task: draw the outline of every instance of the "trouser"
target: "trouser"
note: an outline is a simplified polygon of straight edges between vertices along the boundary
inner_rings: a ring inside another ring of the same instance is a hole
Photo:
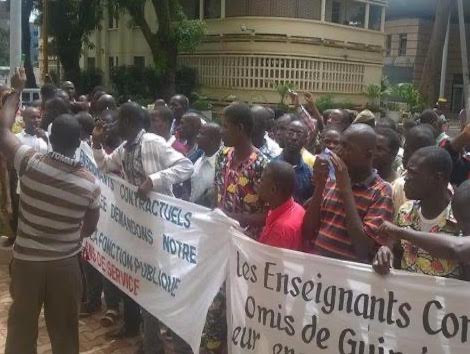
[[[38,331],[38,321],[41,310],[44,304],[44,316],[52,347],[52,354],[79,354],[79,336],[78,323],[80,303],[82,290],[81,273],[78,255],[66,259],[54,261],[25,261],[14,259],[11,264],[11,278],[10,291],[13,301],[10,308],[7,326],[7,334],[5,354],[36,354]]]
[[[192,354],[192,349],[186,342],[170,329],[163,324],[155,317],[143,309],[142,312],[144,327],[144,354],[158,354],[167,353],[188,354]]]
[[[119,310],[120,291],[95,268],[88,262],[84,260],[83,265],[86,278],[86,296],[89,306],[98,308],[101,304],[101,296],[103,292],[104,294],[105,301],[108,310]]]
[[[124,304],[124,314],[123,312],[124,327],[129,331],[134,332],[138,332],[140,328],[140,324],[142,319],[140,312],[140,306],[131,298],[124,293],[122,291],[121,294]]]

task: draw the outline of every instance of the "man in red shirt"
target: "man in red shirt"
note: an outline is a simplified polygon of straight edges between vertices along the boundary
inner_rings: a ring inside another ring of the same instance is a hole
[[[267,216],[265,226],[258,241],[271,246],[301,251],[302,247],[302,223],[305,212],[305,209],[294,201],[293,196],[295,185],[295,172],[291,165],[281,160],[274,160],[267,166],[262,175],[259,188],[259,197],[267,203],[270,209]]]

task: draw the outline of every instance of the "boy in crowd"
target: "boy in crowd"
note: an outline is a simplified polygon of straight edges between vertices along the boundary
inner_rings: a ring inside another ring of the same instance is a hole
[[[418,247],[423,251],[428,252],[430,256],[465,263],[470,262],[470,237],[463,238],[443,233],[434,233],[418,231],[408,228],[403,228],[388,222],[384,222],[379,229],[382,234],[396,241],[405,240]],[[470,201],[470,181],[464,181],[455,192],[452,202],[452,210],[459,227],[464,235],[470,235],[470,208],[468,208]],[[375,259],[374,268],[382,272],[389,272],[392,254],[382,250]]]
[[[418,232],[433,233],[443,233],[454,236],[459,236],[459,227],[452,211],[451,196],[448,191],[448,184],[452,169],[452,161],[447,151],[435,146],[431,146],[420,149],[414,153],[408,164],[408,169],[405,181],[405,189],[406,197],[410,200],[400,207],[396,220],[396,226]],[[403,251],[403,255],[398,257],[401,262],[401,269],[416,273],[455,278],[462,278],[464,272],[456,260],[443,259],[432,255],[408,241],[402,241],[400,245]],[[392,259],[392,249],[388,246],[382,246],[375,257],[374,264],[377,271],[383,273],[388,272],[390,265],[382,261]]]
[[[283,161],[277,160],[273,160],[266,168],[263,172],[259,188],[260,198],[268,204],[270,210],[267,215],[266,224],[259,239],[261,243],[276,247],[300,251],[303,243],[302,234],[302,222],[305,212],[302,206],[296,203],[293,197],[295,189],[295,174],[291,165]]]

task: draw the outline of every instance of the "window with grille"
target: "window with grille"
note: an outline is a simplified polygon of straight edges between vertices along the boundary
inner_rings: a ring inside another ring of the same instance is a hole
[[[400,34],[399,37],[399,46],[398,55],[401,56],[406,56],[407,48],[407,34]]]

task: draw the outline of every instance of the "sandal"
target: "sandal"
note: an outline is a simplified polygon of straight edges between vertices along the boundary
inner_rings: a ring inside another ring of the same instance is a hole
[[[110,327],[116,324],[117,318],[118,320],[119,315],[118,311],[114,310],[107,310],[105,314],[100,320],[100,322],[101,326],[106,327]]]

